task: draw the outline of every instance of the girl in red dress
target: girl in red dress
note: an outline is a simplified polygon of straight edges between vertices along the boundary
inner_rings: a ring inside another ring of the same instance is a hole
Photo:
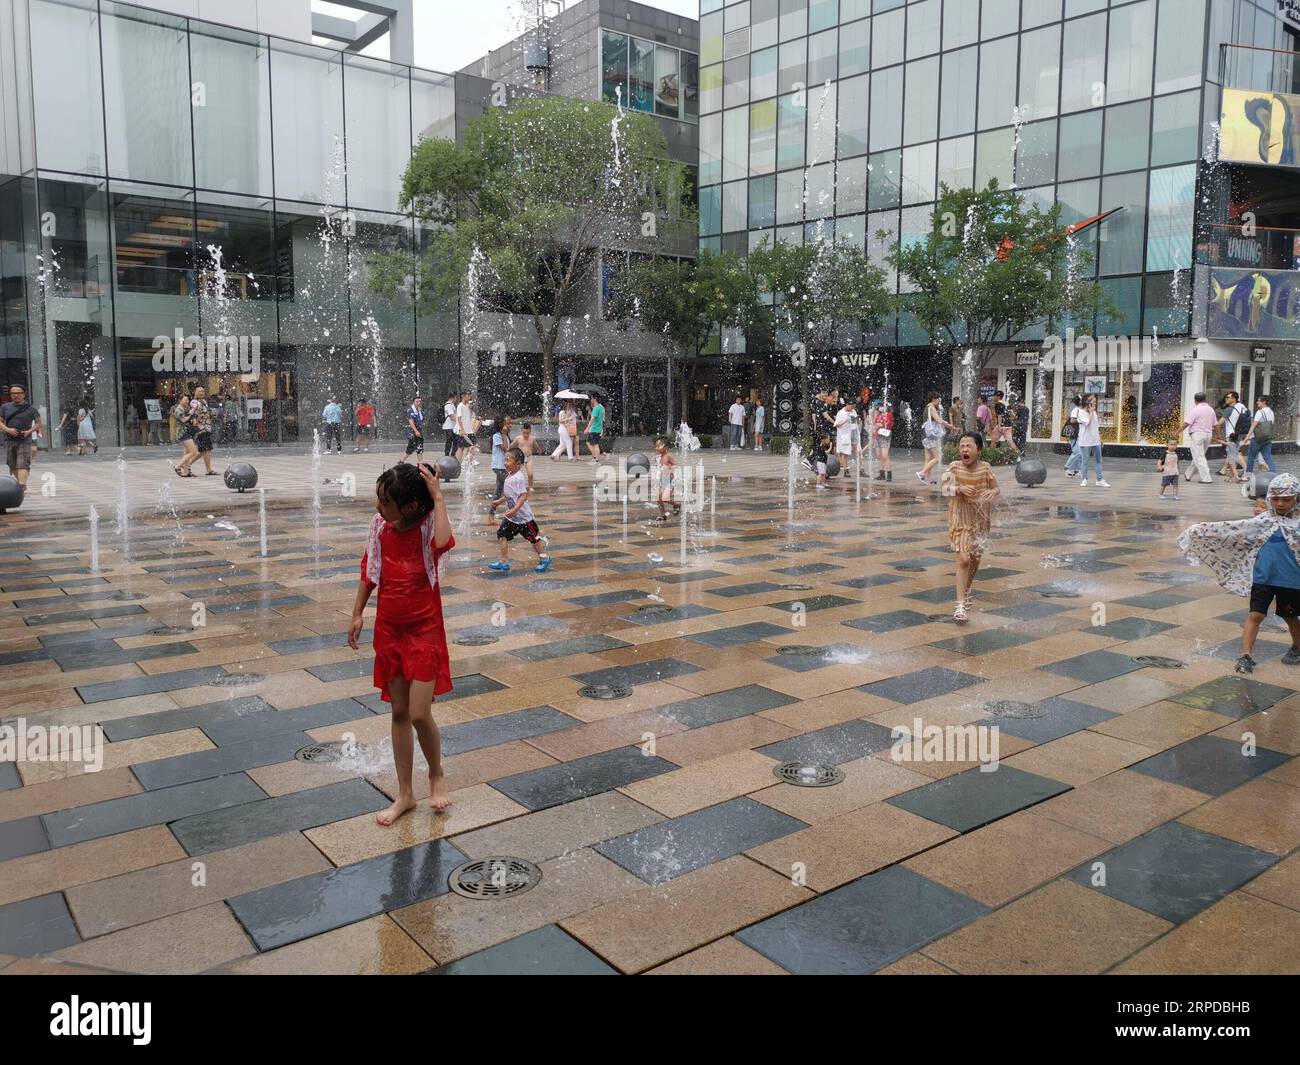
[[[438,584],[438,559],[455,544],[436,469],[401,463],[385,471],[377,480],[377,513],[371,523],[348,636],[349,646],[356,650],[363,625],[363,613],[374,587],[380,587],[372,642],[375,650],[374,683],[392,709],[392,738],[399,793],[393,805],[375,819],[385,827],[417,805],[412,788],[414,737],[418,739],[429,767],[430,807],[439,812],[450,806],[441,764],[439,732],[430,710],[435,697],[453,690]]]

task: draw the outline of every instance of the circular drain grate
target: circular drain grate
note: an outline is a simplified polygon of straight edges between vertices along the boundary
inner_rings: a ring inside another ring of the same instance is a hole
[[[637,614],[653,615],[670,612],[676,608],[670,604],[653,604],[640,605],[636,609]]]
[[[1184,662],[1174,658],[1155,655],[1139,655],[1132,657],[1132,661],[1143,666],[1166,669],[1180,669],[1186,667]]]
[[[792,583],[790,584],[783,584],[779,586],[779,590],[792,591],[804,591],[813,590],[813,586],[808,584]]]
[[[174,626],[169,626],[153,630],[148,634],[156,636],[175,636],[188,635],[192,634],[194,630],[189,626],[178,625]]]
[[[498,642],[499,637],[487,634],[470,634],[457,637],[453,640],[455,644],[465,646],[484,646]]]
[[[791,656],[817,658],[825,657],[826,649],[819,647],[804,645],[787,645],[778,648],[778,654],[784,656]]]
[[[494,899],[521,894],[536,886],[542,878],[541,870],[531,862],[520,858],[505,856],[492,856],[467,863],[453,870],[449,877],[449,886],[454,893],[472,899]]]
[[[796,761],[783,764],[774,768],[774,774],[779,780],[799,787],[826,787],[841,783],[844,779],[844,773],[837,766],[821,763],[809,763]]]
[[[621,685],[587,685],[579,689],[579,695],[585,698],[603,700],[612,700],[630,697],[633,688]]]
[[[1066,589],[1049,589],[1039,592],[1041,596],[1047,598],[1080,598],[1082,593]]]
[[[345,745],[344,741],[330,741],[310,745],[300,749],[295,753],[294,758],[299,761],[309,763],[333,763],[341,761],[344,755]]]
[[[1014,700],[998,700],[984,704],[984,709],[991,717],[1005,719],[1037,719],[1046,716],[1046,711],[1042,707]]]
[[[210,681],[208,685],[225,688],[239,688],[252,686],[265,681],[265,676],[257,673],[236,673],[218,677]]]

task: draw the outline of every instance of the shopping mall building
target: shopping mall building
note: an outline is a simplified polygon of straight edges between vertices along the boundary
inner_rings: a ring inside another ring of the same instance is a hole
[[[1075,325],[1076,332],[1126,339],[1125,351],[1152,364],[1043,366],[1045,326],[1008,339],[978,380],[984,394],[998,389],[1030,397],[1033,438],[1056,441],[1073,392],[1098,393],[1107,445],[1163,442],[1198,392],[1273,396],[1279,439],[1297,440],[1300,377],[1300,3],[1284,0],[701,0],[700,247],[745,252],[763,239],[799,242],[825,236],[863,246],[879,263],[891,241],[919,239],[928,230],[937,188],[1014,184],[1034,204],[1060,203],[1065,224],[1117,212],[1078,235],[1117,313]],[[820,359],[819,370],[840,387],[867,385],[919,410],[929,388],[955,395],[962,369],[937,355],[915,322],[904,316]],[[752,362],[748,384],[767,394],[791,375],[784,354],[735,337]]]

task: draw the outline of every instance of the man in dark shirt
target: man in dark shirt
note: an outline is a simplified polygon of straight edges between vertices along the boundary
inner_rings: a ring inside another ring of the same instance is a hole
[[[0,430],[5,436],[6,462],[12,475],[25,490],[30,470],[33,441],[39,431],[39,412],[27,402],[25,390],[22,386],[15,385],[10,388],[10,401],[0,405]]]

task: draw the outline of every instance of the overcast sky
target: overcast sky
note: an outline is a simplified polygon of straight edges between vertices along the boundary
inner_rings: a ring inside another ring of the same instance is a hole
[[[531,0],[415,0],[415,62],[417,66],[452,73],[517,36],[522,30],[521,15],[524,9],[535,7]],[[698,19],[698,0],[640,0],[643,4]]]

